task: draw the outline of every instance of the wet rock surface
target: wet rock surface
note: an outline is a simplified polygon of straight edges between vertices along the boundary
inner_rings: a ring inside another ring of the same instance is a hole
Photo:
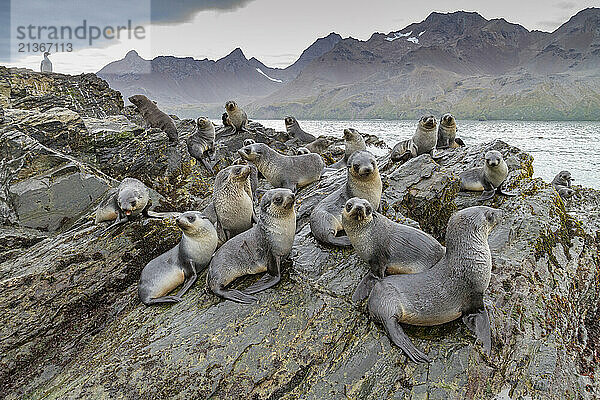
[[[493,261],[492,280],[484,298],[490,312],[493,347],[489,358],[460,320],[436,327],[405,327],[413,342],[433,360],[428,366],[411,363],[387,338],[380,326],[370,320],[365,304],[351,304],[352,292],[368,268],[352,250],[320,245],[310,233],[307,217],[317,202],[345,182],[345,170],[326,173],[322,179],[298,191],[298,229],[290,258],[283,263],[282,282],[259,295],[258,304],[243,305],[221,300],[205,291],[205,271],[179,304],[145,308],[137,298],[137,282],[143,265],[179,242],[180,233],[172,219],[134,221],[107,233],[93,223],[93,210],[102,197],[125,176],[137,177],[153,190],[159,210],[202,209],[210,199],[214,177],[188,156],[184,141],[195,130],[193,120],[176,120],[181,142],[171,147],[164,132],[141,128],[132,109],[124,115],[101,115],[108,106],[82,111],[56,107],[5,108],[6,119],[0,126],[0,153],[7,172],[0,175],[0,299],[0,398],[64,399],[99,398],[173,399],[184,398],[314,399],[333,398],[371,399],[394,398],[597,398],[600,394],[599,369],[600,223],[599,191],[577,187],[576,195],[564,202],[550,185],[533,176],[532,157],[501,141],[449,151],[436,161],[426,154],[401,165],[390,163],[387,155],[378,158],[384,186],[381,211],[392,219],[418,226],[444,243],[445,226],[452,212],[478,203],[479,194],[458,192],[458,174],[481,163],[486,149],[500,150],[510,166],[507,189],[520,193],[515,197],[497,196],[484,204],[505,210],[505,220],[489,235]],[[295,144],[276,140],[282,134],[251,124],[255,132],[226,136],[223,128],[217,129],[215,170],[230,164],[247,136],[287,153]],[[239,288],[252,283],[257,277],[247,277],[233,283]],[[107,100],[101,95],[94,100],[100,105]],[[88,96],[98,96],[92,86]]]

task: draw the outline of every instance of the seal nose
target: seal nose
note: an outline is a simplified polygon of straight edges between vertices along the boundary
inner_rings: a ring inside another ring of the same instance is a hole
[[[294,205],[295,201],[295,196],[293,193],[286,196],[284,207],[287,209],[289,209]]]
[[[358,172],[360,176],[365,176],[370,174],[373,172],[373,168],[370,166],[362,166],[364,167],[360,167]]]

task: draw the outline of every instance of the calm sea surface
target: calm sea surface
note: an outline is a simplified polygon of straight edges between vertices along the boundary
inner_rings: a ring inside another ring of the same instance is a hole
[[[574,122],[466,121],[458,120],[458,135],[468,144],[475,144],[500,139],[529,153],[534,157],[534,173],[549,183],[560,170],[569,170],[578,185],[600,189],[600,122]],[[329,121],[299,120],[301,127],[306,131],[316,136],[323,134],[341,136],[344,128],[353,127],[362,132],[377,135],[392,148],[399,140],[412,137],[417,121],[360,120],[348,121]],[[281,131],[285,130],[283,119],[278,120],[256,120],[265,126]]]

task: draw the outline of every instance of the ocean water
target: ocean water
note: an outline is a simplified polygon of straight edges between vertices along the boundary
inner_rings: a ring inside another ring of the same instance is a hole
[[[463,121],[457,120],[458,129],[457,136],[463,139],[466,144],[476,144],[500,139],[534,156],[534,175],[542,178],[550,183],[555,175],[562,170],[570,170],[576,185],[600,189],[600,147],[597,143],[600,139],[600,122],[496,121]],[[301,127],[306,131],[316,136],[322,134],[341,136],[344,128],[353,127],[362,132],[377,135],[392,147],[401,139],[410,138],[414,132],[417,121],[399,120],[356,120],[350,121],[318,120],[299,120]],[[265,126],[281,131],[285,130],[283,119],[278,120],[255,120]]]

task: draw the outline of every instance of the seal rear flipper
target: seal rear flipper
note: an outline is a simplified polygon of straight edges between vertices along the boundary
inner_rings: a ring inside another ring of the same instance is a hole
[[[401,349],[403,350],[407,357],[416,363],[429,363],[430,361],[426,354],[417,349],[412,343],[409,337],[404,332],[402,328],[396,320],[393,317],[384,321],[384,327],[387,334],[391,341]]]
[[[275,262],[270,263],[267,269],[267,273],[261,277],[258,281],[251,285],[243,291],[246,294],[254,294],[267,289],[275,285],[280,281],[281,277],[280,269],[281,261],[281,257],[276,256],[274,259]]]
[[[493,198],[495,193],[495,190],[493,189],[491,190],[487,190],[483,191],[481,195],[478,199],[480,201],[485,201]]]
[[[491,330],[489,318],[487,311],[484,306],[482,308],[472,313],[463,315],[462,319],[465,324],[476,336],[482,343],[485,351],[488,356],[491,354]]]
[[[157,304],[170,304],[177,303],[181,301],[181,298],[176,296],[162,296],[164,297],[155,298],[144,301],[143,302],[146,306]]]
[[[352,300],[354,303],[358,303],[368,297],[372,289],[376,282],[377,282],[378,278],[369,272],[361,281],[357,287],[352,297]]]
[[[212,175],[214,175],[214,171],[213,168],[208,161],[204,158],[200,158],[200,160],[203,164],[207,171]]]
[[[465,145],[464,141],[460,138],[455,138],[455,144],[456,142],[459,146],[464,147]]]
[[[336,237],[332,232],[328,237],[326,243],[334,245],[340,247],[352,247],[350,240],[347,236]]]
[[[233,301],[239,303],[246,304],[250,304],[256,302],[258,302],[258,298],[254,296],[244,293],[238,290],[234,289],[228,290],[222,289],[216,291],[215,294],[227,300]]]

